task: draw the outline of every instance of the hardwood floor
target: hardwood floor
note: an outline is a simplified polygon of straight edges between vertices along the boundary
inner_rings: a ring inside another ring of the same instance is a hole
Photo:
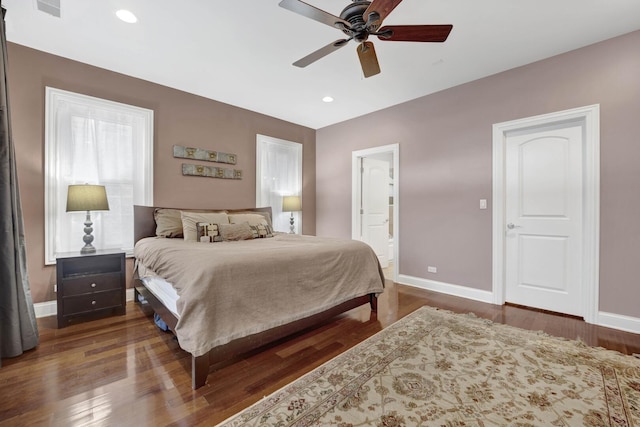
[[[57,329],[54,317],[39,319],[41,343],[37,348],[17,358],[3,359],[0,371],[0,426],[182,426],[212,426],[320,365],[423,305],[429,305],[461,313],[474,312],[477,316],[523,328],[541,330],[553,335],[582,340],[588,344],[607,348],[627,354],[640,353],[640,335],[589,325],[578,319],[514,306],[497,306],[444,295],[392,283],[388,280],[387,288],[379,301],[378,314],[372,314],[367,306],[357,308],[314,329],[301,333],[244,357],[209,375],[208,384],[195,391],[191,389],[190,357],[181,350],[171,334],[161,332],[137,305],[128,302],[126,316],[114,317]]]

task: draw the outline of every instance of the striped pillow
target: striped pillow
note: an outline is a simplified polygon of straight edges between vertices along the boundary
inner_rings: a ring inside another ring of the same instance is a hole
[[[259,224],[255,225],[251,225],[250,227],[253,233],[253,237],[254,239],[259,238],[264,238],[273,237],[273,231],[271,227],[267,224]]]

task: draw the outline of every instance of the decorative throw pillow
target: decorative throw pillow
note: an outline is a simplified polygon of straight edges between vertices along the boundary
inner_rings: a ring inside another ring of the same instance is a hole
[[[245,222],[249,224],[250,226],[254,226],[263,224],[265,225],[269,225],[269,222],[265,216],[261,214],[255,213],[243,213],[239,214],[235,213],[229,213],[229,222],[233,224],[243,223]]]
[[[228,241],[232,241],[253,239],[253,232],[249,224],[245,222],[246,223],[232,224],[220,224],[219,229],[223,240]]]
[[[184,240],[187,241],[197,242],[197,223],[199,222],[203,223],[216,224],[220,225],[229,223],[227,213],[195,212],[181,211],[181,216],[184,235]]]
[[[265,224],[260,224],[258,225],[250,225],[251,228],[253,233],[253,237],[254,239],[259,238],[264,238],[273,237],[273,231],[271,227],[269,225]]]
[[[220,234],[219,229],[219,225],[210,223],[203,223],[199,222],[197,225],[197,241],[209,243],[210,242],[219,242],[223,240]]]

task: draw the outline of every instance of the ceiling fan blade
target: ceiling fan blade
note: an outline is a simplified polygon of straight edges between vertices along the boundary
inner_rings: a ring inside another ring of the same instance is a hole
[[[367,28],[373,31],[382,25],[382,22],[402,0],[373,0],[366,10],[363,16],[366,22]]]
[[[386,26],[379,29],[376,35],[382,40],[399,41],[428,42],[444,42],[449,35],[453,27],[452,25],[395,25],[393,26]]]
[[[367,78],[380,73],[380,69],[375,50],[373,43],[368,41],[366,41],[357,46],[357,51],[358,55],[365,78]]]
[[[296,13],[338,29],[350,28],[351,26],[349,22],[313,6],[298,0],[282,0],[279,4],[279,6]]]
[[[347,44],[350,39],[340,39],[325,46],[308,55],[293,63],[293,65],[298,67],[303,68],[318,60],[339,49]]]

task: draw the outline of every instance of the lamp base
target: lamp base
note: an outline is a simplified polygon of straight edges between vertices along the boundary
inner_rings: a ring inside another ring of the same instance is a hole
[[[80,252],[81,254],[85,254],[96,253],[96,248],[92,245],[88,244],[83,247]]]
[[[294,221],[293,212],[291,213],[290,222],[290,230],[289,234],[296,234],[295,231]]]
[[[82,254],[96,253],[96,248],[92,244],[93,239],[94,241],[94,237],[92,234],[93,229],[92,227],[93,223],[92,223],[90,215],[90,211],[87,211],[84,225],[85,225],[84,229],[85,235],[83,238],[85,245],[80,252]]]

